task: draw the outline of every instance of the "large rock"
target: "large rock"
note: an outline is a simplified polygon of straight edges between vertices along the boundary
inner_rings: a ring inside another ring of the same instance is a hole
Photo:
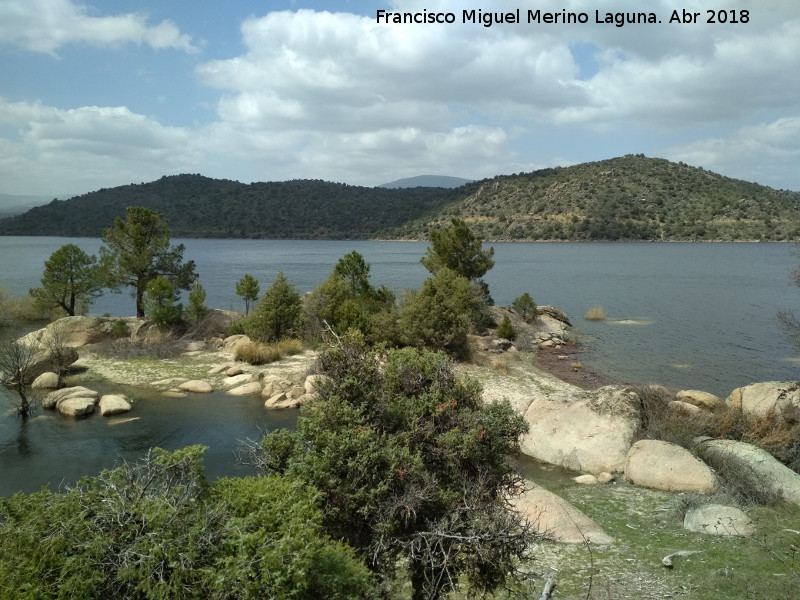
[[[771,413],[777,416],[782,414],[792,406],[800,411],[800,384],[796,382],[781,382],[774,381],[755,383],[734,390],[725,401],[729,406],[739,409],[746,415],[757,417],[764,417]]]
[[[198,393],[209,393],[214,390],[211,385],[207,381],[201,380],[190,380],[178,385],[179,389],[184,391]]]
[[[247,335],[241,334],[235,334],[237,335],[232,335],[225,338],[223,344],[223,351],[235,355],[238,348],[245,345],[252,343],[251,339]]]
[[[25,341],[34,340],[39,344],[46,344],[48,339],[56,340],[61,344],[74,348],[100,342],[111,337],[111,330],[113,323],[116,319],[100,317],[72,316],[59,319],[51,323],[44,328],[33,332],[24,337]]]
[[[92,413],[95,408],[96,399],[85,397],[71,397],[60,401],[57,405],[58,412],[63,415],[73,417],[83,416]]]
[[[106,394],[100,398],[98,406],[102,416],[110,416],[125,413],[131,410],[131,405],[124,395],[114,394]]]
[[[227,394],[237,396],[255,395],[261,393],[261,385],[259,381],[253,381],[233,388],[227,391]]]
[[[56,389],[59,387],[60,381],[58,374],[51,372],[45,372],[40,375],[32,382],[31,387],[33,389]]]
[[[708,392],[697,390],[681,390],[676,395],[676,400],[690,404],[702,409],[713,411],[722,408],[725,403],[717,396]]]
[[[747,443],[730,440],[699,438],[695,443],[695,448],[700,457],[724,476],[726,470],[735,468],[738,480],[755,489],[764,489],[781,497],[788,501],[800,503],[800,474],[796,473],[781,463],[766,451]]]
[[[693,491],[703,493],[712,493],[717,487],[717,478],[708,466],[685,449],[674,444],[656,440],[640,440],[633,445],[627,456],[625,467],[625,477],[637,485],[668,491]]]
[[[633,436],[639,425],[638,396],[628,388],[620,386],[608,386],[589,391],[571,386],[547,396],[534,397],[527,406],[518,406],[518,410],[523,414],[530,426],[529,432],[522,437],[521,444],[522,452],[540,461],[565,467],[572,470],[597,474],[604,472],[620,472],[624,471],[626,456],[633,442]]]
[[[86,398],[91,399],[94,404],[99,400],[99,394],[95,391],[83,386],[74,386],[63,388],[47,394],[41,402],[42,408],[50,410],[56,409],[61,401],[71,398]]]
[[[226,388],[231,388],[239,386],[253,382],[254,376],[248,373],[243,373],[233,376],[229,376],[222,380],[222,386]],[[259,392],[260,390],[260,384],[259,386]]]
[[[721,536],[741,536],[750,537],[756,533],[756,528],[747,515],[738,508],[715,504],[710,504],[691,509],[686,514],[684,520],[684,528],[691,531]]]
[[[583,544],[587,541],[597,544],[609,544],[613,542],[613,538],[604,532],[600,526],[586,515],[562,498],[551,492],[539,486],[534,485],[518,497],[512,499],[511,504],[522,514],[542,533],[559,542]]]

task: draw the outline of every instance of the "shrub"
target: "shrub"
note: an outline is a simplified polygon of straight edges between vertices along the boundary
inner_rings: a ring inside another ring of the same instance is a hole
[[[274,281],[250,316],[245,320],[244,329],[248,336],[255,340],[264,342],[277,341],[295,332],[298,326],[301,309],[300,297],[292,283],[287,280],[282,272],[278,272]]]
[[[455,356],[463,357],[468,354],[467,335],[470,329],[470,315],[474,307],[474,297],[470,292],[469,281],[448,268],[442,267],[433,277],[429,277],[418,292],[409,294],[405,299],[398,325],[401,339],[406,345],[445,351]]]
[[[111,331],[112,336],[116,339],[120,338],[129,337],[130,333],[128,325],[126,321],[122,319],[118,319],[113,322],[112,326]]]
[[[590,308],[586,311],[584,318],[591,321],[600,321],[605,320],[606,316],[603,310],[603,308],[598,306]]]
[[[516,337],[516,333],[514,328],[508,315],[506,313],[503,317],[496,331],[496,335],[500,338],[512,340]]]
[[[145,310],[155,324],[162,326],[171,326],[180,323],[182,319],[182,305],[177,302],[177,295],[173,286],[166,278],[160,276],[148,282],[143,302]]]
[[[528,292],[526,292],[513,301],[512,306],[526,322],[532,322],[536,316],[536,304]]]
[[[197,282],[189,294],[189,301],[186,309],[186,313],[192,323],[196,325],[209,314],[209,310],[205,303],[206,299],[206,293],[202,285]]]

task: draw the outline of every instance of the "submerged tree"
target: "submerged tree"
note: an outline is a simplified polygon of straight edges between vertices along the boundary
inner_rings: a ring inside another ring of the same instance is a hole
[[[477,381],[457,379],[451,362],[445,354],[408,348],[386,352],[367,351],[355,335],[349,334],[340,346],[321,355],[318,367],[329,378],[316,401],[305,406],[296,433],[276,432],[263,439],[264,465],[311,484],[323,494],[324,524],[333,539],[343,539],[358,550],[383,580],[394,580],[398,568],[406,567],[412,583],[414,600],[436,599],[466,582],[470,596],[521,582],[525,577],[519,569],[537,535],[529,523],[511,507],[508,501],[522,490],[522,480],[506,459],[518,451],[519,437],[528,426],[506,401],[484,406]]]
[[[101,295],[103,284],[95,255],[89,255],[75,244],[66,244],[57,250],[46,260],[40,288],[32,288],[29,293],[35,300],[39,308],[46,310],[61,309],[69,316],[74,316],[77,311],[82,311],[96,298]]]
[[[18,401],[13,410],[24,418],[32,414],[34,407],[34,403],[28,386],[32,377],[32,370],[42,353],[37,344],[28,344],[21,340],[6,340],[0,341],[0,384],[18,397]]]
[[[176,246],[170,246],[170,234],[165,217],[159,212],[143,207],[127,207],[125,221],[117,216],[113,227],[106,230],[103,234],[104,246],[100,248],[102,264],[107,278],[107,287],[117,289],[123,286],[132,287],[136,302],[136,313],[139,318],[144,316],[143,297],[148,284],[159,276],[166,278],[176,290],[189,289],[194,281],[194,271],[195,265],[193,261],[183,262],[184,245],[180,244]]]

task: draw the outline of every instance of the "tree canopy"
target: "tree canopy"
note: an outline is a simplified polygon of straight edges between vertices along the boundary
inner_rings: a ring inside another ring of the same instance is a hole
[[[249,274],[245,274],[236,284],[236,294],[241,297],[245,302],[245,306],[246,310],[245,315],[249,315],[250,303],[258,298],[259,292],[260,292],[258,280]]]
[[[136,302],[136,314],[140,317],[144,316],[143,296],[149,282],[160,276],[166,278],[176,290],[189,289],[194,281],[194,273],[195,265],[193,261],[183,262],[184,245],[170,246],[170,232],[166,220],[162,214],[144,207],[128,207],[126,211],[126,219],[115,218],[114,225],[103,233],[104,246],[100,248],[102,265],[105,270],[108,288],[117,289],[124,286],[132,287]]]
[[[452,218],[451,226],[431,230],[429,235],[430,243],[425,255],[420,261],[434,276],[442,267],[446,267],[469,280],[478,280],[490,269],[494,266],[493,254],[495,249],[491,248],[484,250],[482,246],[482,238],[474,234],[466,222],[460,219]]]
[[[39,307],[45,310],[60,309],[70,316],[74,316],[76,312],[85,310],[92,301],[102,294],[103,283],[95,255],[89,255],[75,244],[70,243],[63,246],[51,254],[50,258],[46,260],[40,288],[32,288],[29,293],[36,301]]]

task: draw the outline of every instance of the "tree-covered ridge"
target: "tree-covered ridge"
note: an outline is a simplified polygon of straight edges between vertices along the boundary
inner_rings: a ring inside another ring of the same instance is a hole
[[[0,235],[99,236],[115,217],[124,217],[127,206],[141,206],[161,212],[169,222],[174,237],[290,239],[367,239],[386,229],[396,227],[435,210],[456,198],[453,191],[438,188],[392,189],[370,188],[313,180],[244,184],[235,181],[211,179],[200,175],[166,176],[153,182],[103,189],[64,201],[57,200],[14,217],[0,220]]]
[[[727,177],[689,165],[635,155],[628,156],[564,168],[554,168],[484,180],[467,197],[446,207],[437,218],[437,222],[445,222],[453,217],[463,218],[476,233],[489,240],[790,240],[800,235],[800,193],[780,190]],[[423,237],[434,223],[425,219],[418,219],[393,232],[396,237]]]
[[[363,187],[312,180],[248,184],[193,175],[166,176],[157,181],[101,190],[65,201],[55,201],[17,216],[0,220],[0,235],[98,236],[116,216],[123,216],[127,206],[145,206],[165,214],[175,237],[214,237],[284,239],[428,239],[430,230],[458,218],[465,220],[476,233],[488,241],[499,240],[795,240],[800,234],[800,193],[772,188],[723,176],[700,168],[640,155],[629,155],[609,160],[496,177],[453,189],[429,188],[388,189]]]

